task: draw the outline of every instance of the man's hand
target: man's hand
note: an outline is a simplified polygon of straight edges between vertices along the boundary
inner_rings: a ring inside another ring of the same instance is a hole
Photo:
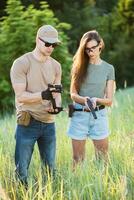
[[[42,99],[45,100],[51,100],[52,99],[52,95],[48,87],[46,90],[41,92]]]
[[[57,114],[61,112],[62,110],[63,112],[63,108],[62,107],[58,107],[54,109],[53,108],[49,108],[48,113],[53,114]]]
[[[62,91],[62,86],[60,85],[54,85],[48,84],[48,88],[44,91],[41,92],[42,99],[45,100],[50,100],[58,98],[56,97],[59,96],[59,93],[63,92]]]
[[[62,91],[62,86],[60,85],[54,85],[48,84],[48,89],[44,91],[41,92],[41,95],[43,100],[47,100],[51,101],[52,106],[53,107],[49,108],[48,113],[53,114],[57,114],[63,110],[63,108],[59,105],[56,104],[56,100],[59,96],[60,98],[60,94]]]

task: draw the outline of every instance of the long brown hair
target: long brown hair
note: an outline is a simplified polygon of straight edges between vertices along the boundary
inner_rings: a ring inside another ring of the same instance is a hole
[[[102,48],[104,48],[104,43],[102,39],[96,30],[92,30],[85,33],[82,37],[80,41],[80,44],[76,53],[74,56],[73,61],[73,66],[71,72],[71,77],[77,91],[78,92],[82,83],[83,82],[85,78],[87,73],[87,69],[89,61],[89,58],[86,52],[85,51],[85,47],[87,43],[88,42],[92,40],[96,40],[98,44],[99,43],[102,42]]]

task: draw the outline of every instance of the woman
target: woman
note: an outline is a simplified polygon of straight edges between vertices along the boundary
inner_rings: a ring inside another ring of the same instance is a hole
[[[75,111],[71,119],[68,131],[68,136],[72,137],[73,157],[73,167],[79,162],[84,160],[85,154],[85,146],[86,140],[89,136],[92,139],[94,146],[97,158],[102,156],[107,160],[108,146],[108,134],[109,136],[108,123],[107,112],[106,107],[112,105],[112,101],[114,88],[114,84],[115,76],[114,67],[103,60],[102,60],[100,56],[101,52],[104,48],[104,44],[103,40],[100,36],[96,30],[91,30],[93,31],[86,32],[81,39],[79,47],[74,57],[72,71],[71,87],[70,89],[71,97],[74,102],[74,106],[76,109],[86,107],[81,111]],[[97,116],[97,119],[94,119],[92,114],[87,107],[87,99],[91,100]]]

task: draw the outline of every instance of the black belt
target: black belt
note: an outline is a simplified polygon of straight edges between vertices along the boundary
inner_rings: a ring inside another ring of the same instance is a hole
[[[92,112],[86,108],[81,109],[83,108],[80,109],[74,108],[74,111],[79,111],[88,112]],[[101,106],[98,106],[93,110],[97,111],[105,108],[105,106],[103,105],[99,105]]]

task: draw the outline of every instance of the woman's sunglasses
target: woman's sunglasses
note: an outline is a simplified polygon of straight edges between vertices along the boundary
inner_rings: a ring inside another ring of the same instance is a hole
[[[92,51],[98,47],[99,46],[99,42],[97,45],[93,46],[90,48],[85,48],[85,51],[88,53]]]
[[[49,47],[52,46],[54,48],[58,46],[58,43],[50,43],[45,41],[41,38],[39,36],[39,39],[43,42],[45,47]]]

